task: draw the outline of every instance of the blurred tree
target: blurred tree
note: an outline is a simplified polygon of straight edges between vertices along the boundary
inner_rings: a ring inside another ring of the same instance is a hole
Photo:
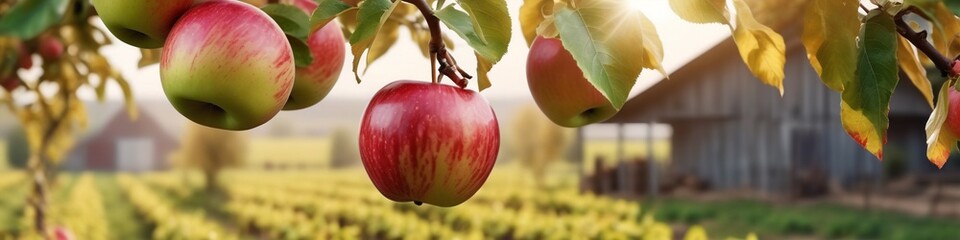
[[[533,178],[538,186],[544,187],[546,172],[553,163],[565,158],[566,151],[571,139],[571,134],[569,129],[563,128],[554,124],[539,111],[534,107],[528,106],[520,109],[513,122],[511,130],[513,134],[511,138],[512,144],[510,145],[511,151],[521,165],[531,171]]]
[[[86,127],[87,115],[85,106],[76,93],[81,90],[95,93],[99,100],[105,99],[107,85],[116,84],[124,92],[127,108],[132,117],[136,119],[136,110],[128,83],[117,69],[113,68],[100,51],[101,47],[112,44],[108,33],[93,25],[96,13],[89,1],[69,0],[0,0],[0,92],[0,104],[16,116],[23,128],[29,154],[26,167],[32,181],[29,203],[32,208],[34,229],[40,236],[48,236],[46,215],[47,209],[47,189],[52,183],[54,171],[74,145],[75,135]],[[23,73],[39,70],[39,75]]]
[[[242,165],[246,158],[246,148],[248,140],[246,135],[242,132],[228,131],[205,127],[191,122],[183,136],[180,149],[175,154],[175,165],[179,166],[195,168],[201,171],[204,175],[207,193],[211,193],[218,190],[218,176],[223,169]]]
[[[9,167],[17,169],[22,169],[27,166],[27,162],[30,156],[29,147],[26,137],[22,129],[17,129],[10,132],[6,139],[7,143],[7,158],[9,162]]]
[[[331,142],[330,155],[330,166],[333,168],[343,168],[355,166],[360,161],[358,140],[356,131],[347,130],[350,128],[342,127],[336,127],[330,135]]]

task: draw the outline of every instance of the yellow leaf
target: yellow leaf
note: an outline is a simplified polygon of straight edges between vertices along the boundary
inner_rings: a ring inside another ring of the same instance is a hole
[[[477,72],[479,81],[478,82],[478,90],[482,91],[490,87],[491,83],[488,76],[488,72],[492,69],[493,63],[481,56],[477,53],[475,53],[477,61]]]
[[[637,17],[640,21],[642,32],[643,56],[642,67],[659,71],[663,76],[668,77],[668,75],[662,67],[663,51],[662,43],[655,27],[651,21],[642,13],[638,13]]]
[[[754,75],[762,82],[777,88],[781,96],[783,95],[783,85],[785,58],[785,44],[782,36],[778,34],[768,27],[761,24],[754,19],[749,7],[743,0],[734,0],[734,5],[737,12],[737,26],[733,31],[733,36],[742,58]]]
[[[554,0],[525,0],[520,9],[519,19],[522,31],[527,42],[528,46],[532,44],[537,35],[537,29],[546,16],[551,15],[554,7]]]
[[[715,23],[728,24],[729,14],[726,8],[726,0],[670,0],[669,4],[673,11],[681,18],[687,21],[695,23]]]
[[[80,99],[73,95],[73,100],[74,104],[71,104],[71,109],[70,111],[71,115],[71,119],[74,119],[80,129],[86,129],[88,126],[87,111],[84,103]]]
[[[130,87],[128,82],[124,78],[118,74],[115,74],[114,78],[120,87],[124,95],[125,107],[129,116],[132,120],[136,120],[138,117],[138,108],[136,107],[136,103]]]
[[[159,63],[161,54],[162,52],[162,48],[155,49],[140,49],[141,53],[141,57],[138,63],[138,67],[141,68],[155,64]]]
[[[897,38],[899,43],[898,45],[897,56],[900,69],[904,71],[914,85],[921,93],[932,108],[933,105],[933,98],[932,87],[926,75],[926,71],[917,58],[912,45],[902,36]]]
[[[684,240],[707,240],[709,239],[704,228],[698,225],[694,226],[693,226],[688,229],[686,235],[684,236]]]
[[[366,63],[368,67],[364,70],[369,70],[369,65],[384,55],[397,41],[399,37],[399,30],[400,24],[396,21],[388,20],[382,26],[376,38],[368,51],[366,58]]]
[[[956,56],[960,55],[960,32],[959,32],[955,34],[954,34],[951,41],[949,43],[948,47],[947,56]]]
[[[43,140],[43,125],[45,125],[45,121],[39,119],[37,115],[28,108],[26,109],[22,109],[18,112],[18,116],[23,127],[24,133],[30,149],[31,155],[35,155],[39,153],[39,149],[41,144]]]
[[[883,132],[878,131],[871,121],[867,117],[865,113],[861,111],[855,110],[844,101],[841,105],[841,120],[846,131],[857,143],[868,151],[872,153],[880,159],[883,157],[883,146],[886,142],[886,137]]]
[[[855,77],[855,70],[857,62],[857,50],[856,39],[860,26],[857,11],[858,2],[854,0],[812,0],[807,3],[802,36],[802,41],[807,51],[807,55],[813,68],[818,74],[825,85],[838,92],[842,92],[844,83]],[[828,66],[827,70],[823,70],[822,65]]]
[[[938,102],[926,124],[925,128],[927,139],[927,156],[930,161],[940,168],[945,164],[952,150],[956,149],[957,136],[955,136],[945,127],[948,113],[949,103],[949,93],[953,81],[949,81],[941,87],[938,96]]]
[[[956,56],[957,53],[949,53],[949,46],[954,39],[956,34],[960,33],[960,22],[950,9],[941,1],[937,1],[936,5],[933,9],[933,18],[939,23],[940,29],[934,31],[931,35],[934,45],[938,51],[948,53],[948,58],[952,58],[952,56]]]

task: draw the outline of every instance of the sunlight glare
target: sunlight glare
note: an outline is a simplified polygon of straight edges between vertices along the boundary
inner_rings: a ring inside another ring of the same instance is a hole
[[[627,2],[626,3],[629,9],[638,11],[642,9],[643,5],[642,3],[641,5],[642,0],[627,0]]]

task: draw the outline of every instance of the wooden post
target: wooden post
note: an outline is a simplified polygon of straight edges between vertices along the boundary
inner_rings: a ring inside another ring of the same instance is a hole
[[[616,190],[623,196],[629,195],[630,191],[630,186],[628,178],[627,167],[626,165],[624,139],[625,141],[625,128],[623,123],[617,123],[616,127],[617,135],[617,161],[615,174],[617,175],[616,179],[617,183],[616,185],[619,189]]]
[[[587,158],[584,154],[584,149],[585,139],[584,134],[583,127],[581,127],[576,129],[576,133],[574,145],[574,158],[577,162],[577,166],[575,166],[578,176],[580,183],[580,192],[583,193],[586,189],[585,184],[587,180],[585,177],[585,166],[584,166],[587,162]]]
[[[647,191],[648,197],[651,199],[656,199],[659,189],[657,170],[658,166],[655,153],[656,152],[654,140],[654,132],[655,120],[648,123],[646,140],[647,150],[648,177],[647,184],[648,182]]]

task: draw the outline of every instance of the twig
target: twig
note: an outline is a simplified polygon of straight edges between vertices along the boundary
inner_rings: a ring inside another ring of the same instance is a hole
[[[473,77],[467,74],[458,66],[453,58],[448,52],[443,41],[442,36],[439,19],[435,14],[428,3],[424,0],[401,0],[417,7],[423,16],[430,30],[431,38],[429,42],[429,46],[431,57],[436,59],[436,61],[431,61],[439,64],[437,71],[443,75],[436,78],[433,82],[439,82],[442,76],[449,78],[459,87],[464,88],[467,86],[467,80]]]
[[[902,19],[906,14],[913,13],[923,16],[915,6],[911,6],[896,14],[894,18],[897,28],[897,32],[914,45],[918,50],[926,55],[934,64],[943,76],[958,76],[960,73],[954,72],[953,67],[954,61],[952,61],[941,53],[932,45],[927,40],[927,32],[925,31],[916,32]]]

